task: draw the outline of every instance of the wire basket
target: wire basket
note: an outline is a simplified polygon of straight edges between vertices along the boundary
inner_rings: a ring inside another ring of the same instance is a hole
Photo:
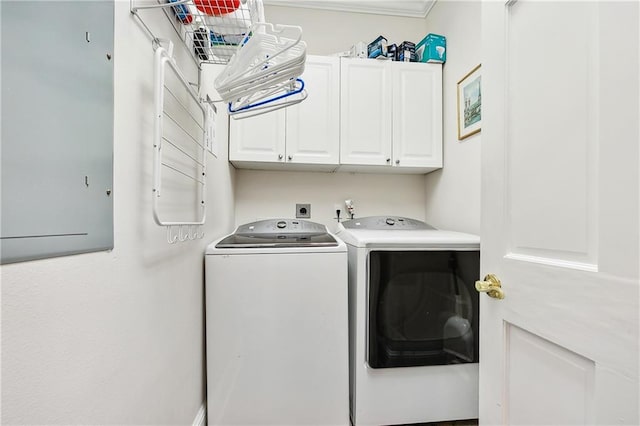
[[[264,8],[261,0],[164,0],[171,5],[174,17],[173,22],[177,30],[182,35],[185,42],[191,49],[196,58],[203,63],[227,64],[236,51],[240,44],[250,33],[252,26],[258,22],[264,22]]]

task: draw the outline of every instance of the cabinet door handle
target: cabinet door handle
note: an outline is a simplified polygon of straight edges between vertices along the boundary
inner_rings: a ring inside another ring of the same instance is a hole
[[[395,161],[396,166],[397,165],[401,162],[400,161],[399,159]]]
[[[288,156],[288,160],[291,161],[292,160],[292,156],[290,156],[292,155]]]
[[[386,161],[388,163],[390,163],[391,159],[389,158],[387,158]]]
[[[282,160],[284,156],[281,154],[279,154],[278,157],[278,159]]]

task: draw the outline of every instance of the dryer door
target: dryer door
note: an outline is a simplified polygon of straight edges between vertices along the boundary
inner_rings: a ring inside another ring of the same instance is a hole
[[[478,362],[478,295],[474,288],[475,281],[479,275],[479,251],[370,251],[369,262],[368,338],[367,361],[372,368],[381,368],[454,364]]]

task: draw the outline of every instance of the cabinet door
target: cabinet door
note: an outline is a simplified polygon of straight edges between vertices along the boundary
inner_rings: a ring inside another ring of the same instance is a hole
[[[307,56],[305,71],[302,77],[309,97],[299,104],[286,108],[286,140],[287,162],[296,163],[321,164],[339,164],[339,134],[340,112],[339,107],[340,73],[339,57]]]
[[[285,109],[279,110],[256,116],[238,120],[230,118],[229,141],[229,161],[284,162],[285,155]]]
[[[401,167],[442,167],[442,68],[440,64],[406,63],[393,63],[393,165]]]
[[[340,137],[341,141],[340,160],[341,164],[366,165],[385,165],[390,163],[391,159],[392,116],[391,111],[392,104],[391,89],[391,62],[373,60],[341,58],[341,114]]]

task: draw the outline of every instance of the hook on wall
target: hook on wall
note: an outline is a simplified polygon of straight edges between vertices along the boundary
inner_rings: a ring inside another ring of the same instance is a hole
[[[173,226],[169,225],[170,226],[166,226],[167,230],[167,242],[170,244],[174,244],[177,242],[178,238],[178,234],[174,234],[172,230]]]
[[[183,242],[189,239],[190,239],[190,235],[189,226],[187,225],[179,225],[179,234],[178,241]]]
[[[200,239],[204,238],[205,232],[204,233],[204,228],[202,225],[198,225],[197,228],[198,233],[196,234],[196,238]]]
[[[203,226],[201,225],[191,225],[189,228],[189,239],[192,240],[201,239],[204,237],[204,233]]]
[[[204,229],[203,225],[186,225],[183,224],[179,225],[166,225],[167,233],[167,242],[170,244],[174,244],[179,241],[182,242],[191,240],[202,239],[204,236]]]

